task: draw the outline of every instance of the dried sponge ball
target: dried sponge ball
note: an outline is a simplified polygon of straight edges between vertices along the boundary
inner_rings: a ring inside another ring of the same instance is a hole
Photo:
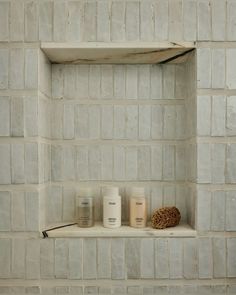
[[[151,218],[152,226],[153,228],[158,229],[163,229],[167,227],[172,227],[178,225],[180,221],[181,217],[181,215],[179,211],[176,207],[166,207],[162,208],[155,210]]]

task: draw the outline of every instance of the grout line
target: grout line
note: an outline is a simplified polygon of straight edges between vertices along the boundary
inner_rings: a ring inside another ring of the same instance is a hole
[[[197,88],[197,95],[213,95],[211,96],[218,95],[235,96],[236,94],[236,89],[216,89],[210,88],[212,89],[208,88],[204,89],[203,88],[199,88],[198,90]]]
[[[38,280],[10,279],[0,279],[0,286],[7,286],[8,283],[11,286],[35,286],[39,285],[44,286],[70,286],[91,286],[100,284],[103,286],[116,286],[120,284],[124,286],[131,286],[138,285],[142,284],[142,286],[150,286],[151,283],[153,287],[154,286],[173,286],[180,285],[178,286],[195,285],[201,285],[199,286],[206,285],[206,286],[213,285],[211,286],[218,285],[222,285],[236,283],[236,278],[224,278],[220,279],[188,279],[190,280],[182,279],[128,279],[122,280],[100,279],[83,280],[63,279],[42,279]]]
[[[73,104],[100,105],[102,106],[107,105],[180,105],[178,104],[183,105],[185,104],[185,98],[177,99],[176,98],[170,99],[172,98],[166,99],[115,99],[114,98],[108,99],[94,99],[90,98],[78,99],[68,99],[64,97],[65,98],[59,99],[52,99],[48,98],[49,101],[54,103],[63,104]]]
[[[7,89],[5,90],[0,90],[0,96],[7,96],[16,97],[23,96],[25,97],[38,96],[38,90],[34,89],[36,90],[26,90],[28,89],[20,90],[15,90]]]
[[[196,48],[236,48],[236,42],[234,41],[196,41]]]
[[[28,143],[32,143],[58,145],[66,145],[70,144],[79,145],[101,145],[99,144],[106,145],[137,145],[137,146],[161,144],[180,145],[184,144],[215,143],[226,143],[224,144],[236,143],[236,136],[199,136],[194,138],[186,139],[175,139],[177,140],[161,139],[140,140],[138,139],[134,140],[124,139],[112,139],[108,140],[104,139],[51,139],[38,136],[36,137],[9,137],[0,137],[0,144]]]

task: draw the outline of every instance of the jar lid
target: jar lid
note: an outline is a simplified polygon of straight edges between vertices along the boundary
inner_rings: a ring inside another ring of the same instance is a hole
[[[119,188],[117,187],[112,187],[106,186],[108,187],[104,187],[104,196],[119,196]]]
[[[93,197],[93,192],[92,188],[88,187],[81,187],[83,188],[79,188],[79,197]]]
[[[142,198],[140,197],[145,197],[145,191],[144,187],[132,187],[131,190],[131,196],[134,197],[138,197]]]

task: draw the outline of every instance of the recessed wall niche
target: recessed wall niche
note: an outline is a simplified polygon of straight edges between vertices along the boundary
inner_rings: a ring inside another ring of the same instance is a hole
[[[51,130],[50,134],[51,144],[51,182],[48,188],[46,198],[46,227],[59,223],[75,221],[76,205],[75,200],[80,188],[88,185],[94,188],[96,213],[96,221],[102,221],[102,187],[110,184],[119,186],[122,197],[122,218],[124,224],[128,222],[129,214],[129,206],[128,201],[130,186],[144,186],[148,199],[148,208],[149,216],[154,209],[161,206],[175,205],[180,209],[183,222],[194,226],[194,213],[195,209],[194,192],[191,183],[195,178],[195,145],[191,140],[195,131],[195,53],[191,48],[182,46],[175,51],[167,46],[163,48],[128,48],[115,48],[97,51],[89,45],[87,52],[76,48],[61,48],[57,45],[56,49],[50,44],[43,44],[43,50],[52,62],[51,68],[52,74],[52,92],[50,102],[51,110],[50,114]]]

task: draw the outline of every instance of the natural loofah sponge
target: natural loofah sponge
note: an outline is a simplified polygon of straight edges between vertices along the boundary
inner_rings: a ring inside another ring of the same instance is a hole
[[[181,217],[181,215],[179,211],[176,207],[166,207],[162,208],[155,210],[151,218],[152,226],[154,228],[159,229],[163,229],[167,227],[172,227],[178,225],[180,221]]]

